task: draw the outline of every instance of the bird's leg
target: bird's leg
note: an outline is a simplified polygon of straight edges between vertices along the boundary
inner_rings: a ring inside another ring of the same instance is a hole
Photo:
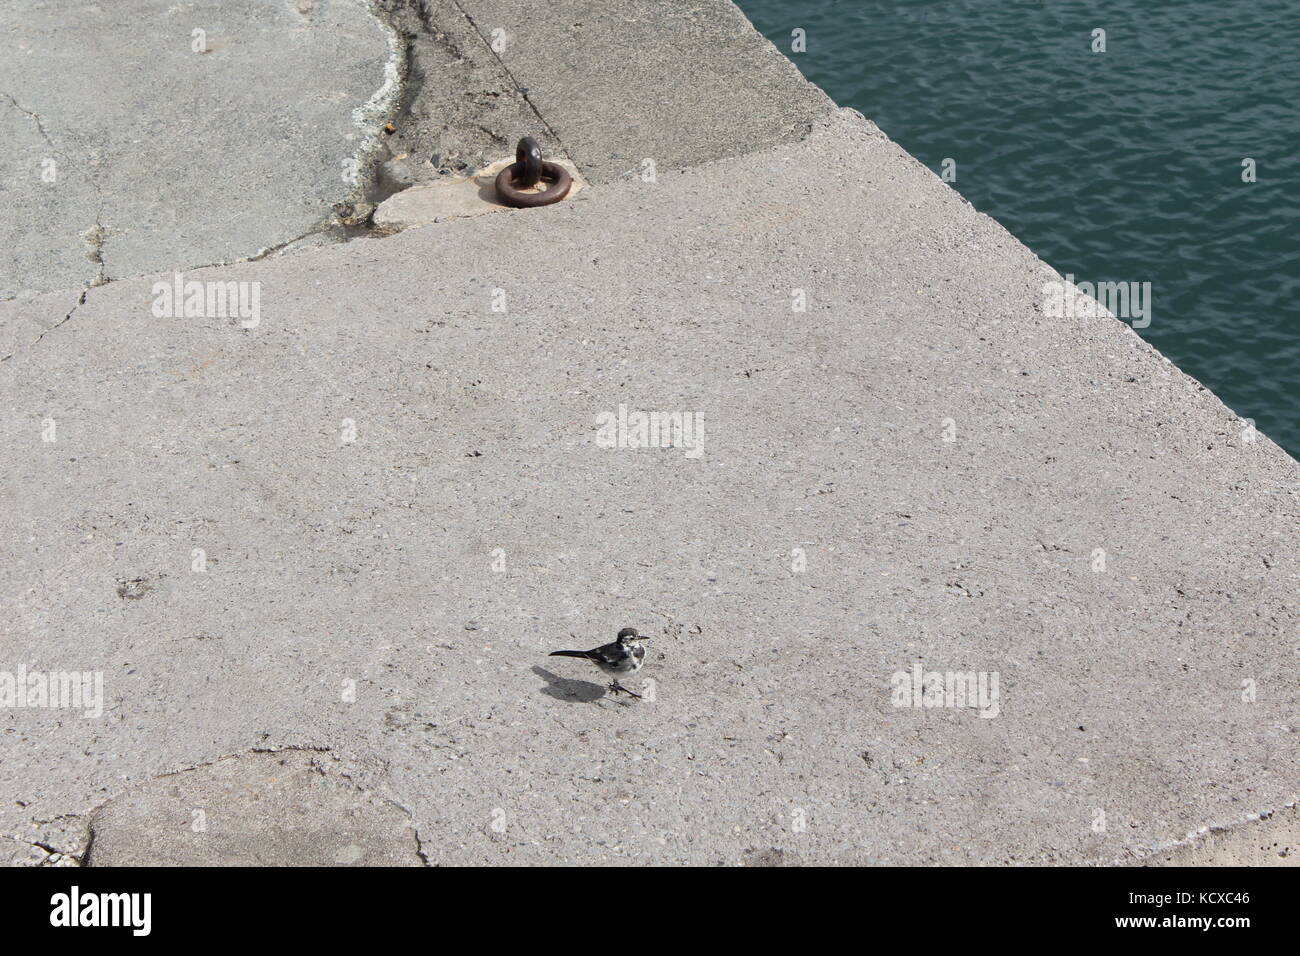
[[[609,686],[609,690],[615,694],[620,692],[625,693],[639,700],[644,698],[640,695],[635,693],[622,686],[616,679]]]

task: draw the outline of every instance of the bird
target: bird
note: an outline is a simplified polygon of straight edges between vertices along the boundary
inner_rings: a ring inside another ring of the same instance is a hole
[[[639,634],[635,628],[625,627],[620,630],[615,641],[587,651],[563,650],[551,652],[549,656],[558,656],[580,658],[594,663],[604,673],[614,678],[608,689],[614,693],[626,693],[638,699],[643,699],[639,695],[620,685],[619,678],[636,674],[644,664],[645,649],[640,642],[650,639]]]

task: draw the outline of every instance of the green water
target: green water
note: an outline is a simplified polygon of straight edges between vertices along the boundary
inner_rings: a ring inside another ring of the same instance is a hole
[[[1300,455],[1300,45],[1300,1],[1216,0],[1090,2],[1086,0],[915,0],[905,3],[838,0],[737,0],[754,24],[838,103],[859,110],[938,174],[948,158],[956,163],[954,187],[1062,273],[1082,281],[1151,282],[1151,325],[1137,331],[1293,455]],[[806,53],[792,50],[794,29],[806,31]],[[1244,183],[1242,160],[1255,160],[1256,182]],[[1105,29],[1106,52],[1093,52],[1095,28]]]

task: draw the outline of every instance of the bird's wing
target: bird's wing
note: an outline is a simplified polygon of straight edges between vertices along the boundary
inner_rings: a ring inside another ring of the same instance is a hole
[[[604,662],[608,664],[617,664],[625,660],[627,653],[626,649],[618,642],[612,642],[588,652],[591,659]]]

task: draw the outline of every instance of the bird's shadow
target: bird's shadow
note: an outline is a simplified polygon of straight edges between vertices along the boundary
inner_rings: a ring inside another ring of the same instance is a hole
[[[570,703],[593,703],[605,696],[608,690],[605,686],[592,683],[588,681],[562,678],[540,666],[533,666],[532,672],[547,681],[547,685],[541,688],[542,692],[558,700]]]

